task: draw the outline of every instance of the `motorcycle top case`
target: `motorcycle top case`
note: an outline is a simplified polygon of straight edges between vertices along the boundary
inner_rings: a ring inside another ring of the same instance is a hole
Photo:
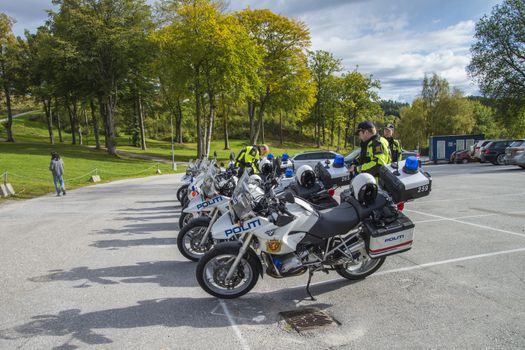
[[[380,166],[379,186],[390,194],[395,203],[403,202],[427,196],[430,194],[432,181],[431,175],[419,169],[415,171],[407,171],[404,169],[405,161],[401,161],[398,163],[393,163],[387,166]]]
[[[320,180],[323,184],[325,188],[339,187],[350,184],[351,180],[350,174],[345,166],[341,167],[335,167],[330,164],[328,166],[322,162],[320,162],[315,166],[315,171]]]
[[[394,221],[387,224],[375,222],[371,220],[366,220],[364,224],[366,231],[370,234],[367,238],[368,255],[372,258],[376,258],[403,252],[411,249],[414,236],[414,230],[415,226],[410,219],[401,213],[400,212],[398,218]]]

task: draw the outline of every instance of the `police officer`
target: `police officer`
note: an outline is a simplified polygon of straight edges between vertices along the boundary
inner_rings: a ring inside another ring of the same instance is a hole
[[[390,123],[389,122],[384,129],[383,133],[384,137],[388,142],[391,155],[392,162],[402,161],[402,151],[401,146],[399,140],[398,140],[393,137],[394,135],[394,125]]]
[[[356,164],[352,164],[348,171],[352,172],[356,171],[359,173],[368,173],[377,178],[379,175],[379,170],[381,165],[387,165],[391,163],[390,151],[388,141],[379,135],[374,125],[371,121],[365,121],[358,124],[356,134],[361,141],[361,153],[357,160]]]
[[[243,148],[240,152],[236,159],[235,166],[239,168],[239,177],[245,169],[250,169],[250,173],[254,174],[259,172],[258,168],[258,164],[261,157],[265,157],[269,151],[269,147],[265,144],[259,146],[255,145]]]

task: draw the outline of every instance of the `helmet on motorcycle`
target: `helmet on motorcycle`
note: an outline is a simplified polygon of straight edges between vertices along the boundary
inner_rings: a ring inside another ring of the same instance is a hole
[[[296,179],[297,183],[303,187],[308,188],[310,188],[314,186],[316,179],[315,173],[310,165],[302,165],[297,171],[296,175]]]
[[[259,175],[255,174],[251,175],[250,175],[249,179],[249,183],[258,185],[259,186],[263,185],[262,184],[262,179]]]
[[[352,181],[350,185],[352,190],[353,195],[359,202],[364,204],[368,204],[374,201],[377,195],[378,187],[375,178],[371,175],[367,173],[361,173],[356,176]]]
[[[259,164],[259,168],[261,172],[263,175],[267,175],[271,174],[272,170],[272,164],[269,160],[265,158],[266,159],[261,160]]]

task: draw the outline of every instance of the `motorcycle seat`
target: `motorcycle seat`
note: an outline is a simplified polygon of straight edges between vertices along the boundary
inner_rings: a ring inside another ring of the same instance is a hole
[[[359,217],[358,213],[352,204],[345,202],[338,206],[330,210],[323,212],[319,212],[319,217],[317,221],[309,231],[310,234],[319,238],[327,238],[347,233],[361,221]]]

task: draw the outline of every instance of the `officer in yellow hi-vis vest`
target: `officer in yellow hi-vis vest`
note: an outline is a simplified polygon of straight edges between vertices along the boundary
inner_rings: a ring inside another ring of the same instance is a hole
[[[259,146],[254,145],[252,146],[246,147],[242,149],[236,158],[235,166],[239,168],[239,177],[245,169],[250,169],[250,173],[253,174],[258,173],[258,162],[260,159],[262,153],[263,157],[268,152],[269,148],[267,145],[263,145],[259,147]]]
[[[381,165],[387,165],[391,163],[391,159],[388,141],[378,134],[373,123],[369,121],[365,121],[358,124],[358,127],[356,133],[361,141],[361,152],[356,164],[351,165],[349,169],[350,173],[356,171],[359,173],[368,173],[377,178],[379,175],[379,170]]]
[[[385,126],[383,133],[384,137],[388,142],[391,155],[392,162],[402,161],[402,149],[399,140],[395,139],[394,136],[394,125],[390,123]]]

